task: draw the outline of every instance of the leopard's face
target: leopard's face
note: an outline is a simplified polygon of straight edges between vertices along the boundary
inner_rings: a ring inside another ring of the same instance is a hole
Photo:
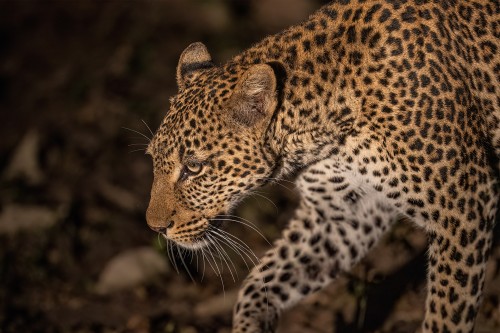
[[[209,66],[181,78],[179,93],[171,99],[171,107],[150,144],[147,151],[153,158],[154,178],[149,206],[146,214],[148,225],[154,230],[165,234],[167,238],[184,247],[195,248],[208,244],[210,228],[217,228],[224,214],[228,214],[238,201],[256,187],[261,186],[273,172],[274,163],[264,144],[264,131],[268,124],[268,118],[261,113],[273,108],[272,102],[266,100],[268,95],[258,95],[258,104],[252,104],[253,110],[247,110],[245,104],[250,96],[243,90],[249,88],[245,84],[247,75],[240,80],[235,80],[223,75],[220,68]],[[258,112],[252,116],[240,112]],[[272,85],[264,88],[272,90]]]

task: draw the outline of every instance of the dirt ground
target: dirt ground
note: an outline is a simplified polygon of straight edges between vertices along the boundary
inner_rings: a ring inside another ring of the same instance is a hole
[[[0,1],[0,332],[163,332],[167,333],[230,332],[231,312],[237,289],[254,258],[229,251],[231,263],[215,258],[204,265],[198,257],[175,252],[173,262],[168,261],[168,245],[147,227],[144,217],[152,179],[152,163],[142,150],[168,108],[168,98],[175,94],[175,69],[179,55],[190,42],[204,41],[216,62],[223,62],[266,35],[303,19],[321,5],[321,0],[258,0],[72,1],[23,1]],[[326,290],[310,297],[283,317],[280,332],[411,332],[418,326],[423,315],[425,268],[425,236],[403,220],[364,261]],[[269,240],[276,239],[293,210],[296,195],[286,181],[249,198],[238,210],[239,215],[255,223]],[[488,271],[487,286],[476,329],[479,333],[500,332],[500,246],[495,246]],[[245,241],[258,257],[270,246],[257,233],[231,223],[227,230]]]

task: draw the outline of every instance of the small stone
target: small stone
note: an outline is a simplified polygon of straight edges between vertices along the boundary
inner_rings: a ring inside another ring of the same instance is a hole
[[[114,185],[104,181],[100,184],[99,188],[101,196],[107,201],[117,207],[125,211],[130,212],[138,211],[143,209],[138,198],[132,193],[123,188]]]
[[[110,260],[101,273],[95,289],[98,294],[108,294],[120,290],[132,288],[141,285],[146,284],[156,278],[168,272],[168,266],[164,257],[150,247],[142,247],[130,250],[119,254]]]
[[[43,182],[44,176],[39,165],[38,155],[39,153],[39,136],[37,132],[31,129],[23,138],[16,148],[14,153],[8,165],[4,174],[4,178],[7,180],[21,179],[25,180],[28,185],[37,185]]]
[[[194,312],[196,317],[203,317],[208,318],[213,317],[219,315],[230,314],[235,303],[237,299],[238,290],[233,290],[225,293],[217,295],[203,302],[196,305]]]
[[[54,225],[60,217],[59,213],[46,207],[33,205],[25,205],[11,204],[4,208],[0,215],[0,234],[14,234],[21,231],[31,231],[48,228]]]

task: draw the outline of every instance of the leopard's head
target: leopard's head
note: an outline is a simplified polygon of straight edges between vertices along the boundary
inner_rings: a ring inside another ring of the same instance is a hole
[[[148,225],[154,230],[166,235],[168,239],[188,248],[198,248],[207,244],[207,231],[218,226],[221,215],[226,214],[250,191],[266,182],[276,165],[276,159],[265,138],[277,105],[276,87],[277,81],[275,70],[269,64],[259,64],[243,67],[231,66],[219,67],[214,65],[206,48],[202,43],[193,43],[181,54],[177,69],[178,94],[171,99],[170,109],[146,150],[153,158],[154,176],[150,201],[146,216]]]

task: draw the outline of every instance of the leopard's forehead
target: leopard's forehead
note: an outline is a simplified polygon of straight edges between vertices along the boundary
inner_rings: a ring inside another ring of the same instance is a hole
[[[161,124],[150,143],[147,151],[152,155],[155,162],[155,168],[161,164],[166,164],[165,160],[180,160],[184,154],[204,153],[202,152],[213,147],[212,141],[225,139],[230,133],[225,133],[224,122],[222,115],[224,111],[224,104],[229,97],[237,81],[237,74],[225,72],[220,68],[214,67],[203,72],[192,78],[191,84],[170,99],[170,106]]]

